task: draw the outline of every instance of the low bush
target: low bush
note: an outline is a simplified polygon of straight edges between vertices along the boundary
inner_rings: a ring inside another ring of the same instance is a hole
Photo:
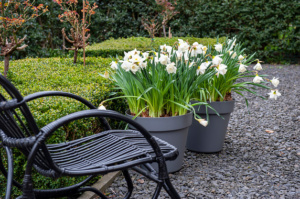
[[[126,38],[114,39],[112,38],[101,43],[97,43],[87,47],[86,50],[86,55],[88,56],[115,57],[116,55],[120,56],[124,56],[124,51],[128,51],[132,50],[136,48],[136,49],[144,51],[148,51],[153,49],[158,50],[159,46],[165,44],[172,46],[176,42],[180,39],[187,41],[191,44],[195,42],[200,43],[204,45],[212,45],[216,43],[216,39],[208,38],[183,37],[174,37],[170,39],[168,38],[154,38],[153,42],[151,38],[139,37],[129,37],[131,38]],[[219,38],[219,42],[224,42],[226,37]],[[81,52],[80,54],[82,54],[82,50]]]
[[[7,76],[20,91],[23,96],[37,92],[51,90],[70,92],[81,96],[90,101],[96,106],[104,99],[109,97],[111,85],[109,81],[101,77],[98,73],[103,73],[111,61],[111,59],[99,58],[92,57],[86,59],[86,66],[83,66],[81,59],[75,66],[72,62],[72,58],[30,59],[17,60],[10,63],[10,70]],[[48,97],[46,98],[36,99],[28,104],[34,116],[39,127],[41,127],[61,117],[80,110],[87,109],[84,105],[74,100],[68,99],[64,97]],[[92,134],[96,128],[94,123],[83,121],[78,121],[66,126],[61,129],[53,136],[49,140],[50,143],[56,143]],[[74,184],[76,178],[66,178],[55,180],[43,177],[35,173],[34,176],[36,187],[45,189],[62,187],[67,185]],[[14,157],[15,172],[14,176],[21,183],[25,164],[26,166],[26,159],[20,153]],[[108,103],[108,108],[124,113],[125,111],[125,103],[121,100]],[[5,194],[6,180],[2,174],[0,174],[0,198]],[[20,194],[15,187],[13,198]],[[3,63],[0,63],[0,70],[3,70]],[[0,149],[1,154],[6,154]],[[6,156],[0,156],[5,159]]]

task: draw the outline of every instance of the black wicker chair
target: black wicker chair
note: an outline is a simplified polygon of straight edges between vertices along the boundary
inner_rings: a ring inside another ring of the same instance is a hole
[[[152,136],[141,126],[132,120],[116,112],[107,110],[99,110],[88,101],[78,96],[69,93],[54,91],[49,91],[41,92],[29,95],[23,98],[16,88],[5,78],[0,73],[0,83],[7,93],[0,92],[0,136],[1,140],[0,147],[3,147],[7,155],[7,167],[5,167],[0,153],[0,170],[7,179],[6,199],[10,198],[12,186],[15,186],[22,190],[22,196],[17,197],[23,199],[46,198],[52,198],[72,195],[79,192],[90,191],[94,192],[102,198],[107,198],[104,194],[92,187],[83,186],[89,181],[98,175],[120,170],[123,174],[128,186],[128,191],[125,198],[130,198],[133,188],[133,184],[128,169],[132,169],[142,174],[157,184],[156,188],[153,194],[152,198],[157,198],[162,188],[164,188],[171,198],[180,198],[178,194],[171,184],[166,167],[165,160],[171,160],[177,157],[178,153],[176,148],[169,144],[159,139]],[[62,96],[72,98],[84,104],[91,109],[70,114],[59,119],[39,129],[26,103],[26,102],[45,96]],[[102,132],[75,140],[58,144],[46,144],[47,139],[59,128],[64,125],[75,120],[88,117],[93,117],[101,121],[105,128]],[[62,188],[45,190],[35,189],[32,179],[32,171],[33,167],[41,175],[54,178],[58,178],[64,176],[89,176],[80,183],[67,187]],[[13,157],[12,148],[19,149],[27,158],[27,162],[22,185],[13,178]],[[107,118],[123,121],[135,128],[137,130],[114,130],[110,128]],[[149,163],[157,162],[158,168],[157,174]]]

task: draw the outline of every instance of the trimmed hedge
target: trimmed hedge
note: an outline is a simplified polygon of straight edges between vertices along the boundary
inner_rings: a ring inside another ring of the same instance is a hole
[[[8,77],[12,82],[20,91],[23,96],[37,92],[42,91],[52,90],[70,92],[81,96],[90,101],[96,106],[103,100],[109,97],[111,84],[109,81],[101,77],[98,73],[103,73],[111,61],[111,59],[99,58],[92,57],[86,59],[86,66],[84,67],[81,59],[75,66],[72,62],[73,58],[29,59],[19,60],[11,62]],[[68,99],[65,97],[48,97],[46,98],[36,99],[28,104],[34,116],[39,127],[41,127],[61,117],[80,110],[87,109],[84,105],[74,100]],[[87,122],[86,118],[84,121],[73,122],[72,125],[65,126],[59,130],[56,134],[49,139],[49,143],[56,143],[88,135],[94,133],[98,126],[94,123]],[[40,188],[56,188],[72,184],[76,181],[76,178],[63,178],[56,181],[52,179],[43,177],[36,173],[34,177],[35,183]],[[23,155],[19,154],[14,158],[15,171],[14,176],[21,182],[26,161]],[[108,104],[108,109],[112,109],[124,113],[126,105],[122,100]],[[6,182],[2,174],[0,177],[0,198],[5,194]],[[13,198],[21,193],[14,187]],[[3,70],[3,63],[0,63],[0,70]]]
[[[152,39],[143,37],[129,37],[131,38],[126,38],[114,39],[112,38],[101,43],[94,44],[86,48],[86,55],[88,56],[115,57],[116,55],[120,56],[124,56],[124,51],[130,51],[136,48],[137,49],[143,51],[147,51],[155,49],[158,50],[160,45],[166,44],[172,46],[173,46],[176,41],[177,43],[179,38],[189,42],[191,44],[195,42],[205,45],[213,45],[216,43],[216,39],[208,38],[183,37],[174,37],[170,39],[168,38],[154,38],[154,42]],[[219,38],[219,43],[225,42],[225,37]],[[82,51],[79,52],[82,54]]]

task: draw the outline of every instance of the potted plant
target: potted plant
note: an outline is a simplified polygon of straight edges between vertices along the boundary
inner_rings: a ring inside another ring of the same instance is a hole
[[[193,107],[189,104],[193,94],[200,84],[211,78],[217,72],[213,69],[207,69],[205,73],[201,74],[196,66],[198,61],[195,55],[203,52],[200,45],[198,51],[195,47],[192,54],[190,50],[192,47],[186,42],[181,40],[173,47],[164,45],[160,47],[160,52],[151,51],[147,52],[142,52],[135,49],[129,52],[125,52],[124,59],[112,62],[110,71],[106,71],[103,77],[108,78],[115,82],[116,88],[121,90],[128,103],[129,109],[126,114],[145,127],[149,132],[175,146],[179,151],[179,155],[177,159],[173,161],[167,162],[168,171],[173,172],[177,171],[182,167],[183,159],[188,131],[188,127],[191,125],[193,117]],[[104,109],[102,101],[100,107]],[[204,106],[208,104],[201,102]]]
[[[244,97],[246,103],[248,106],[248,102],[242,92],[249,92],[264,99],[256,90],[258,87],[270,90],[270,88],[266,84],[270,82],[277,88],[279,81],[276,77],[271,80],[265,78],[267,75],[259,75],[259,71],[263,69],[259,60],[254,60],[255,54],[248,56],[245,55],[245,50],[240,43],[236,43],[236,39],[234,38],[231,40],[228,38],[224,44],[216,43],[213,48],[209,47],[206,55],[198,58],[201,60],[200,68],[214,68],[217,74],[205,81],[199,84],[199,89],[195,91],[194,95],[203,102],[207,102],[215,109],[212,111],[206,107],[200,106],[195,107],[196,112],[199,116],[206,117],[207,120],[203,119],[199,122],[193,122],[189,130],[187,142],[187,149],[198,152],[203,152],[210,153],[222,150],[223,145],[227,128],[229,122],[230,114],[233,110],[235,101],[232,97],[232,91]],[[277,99],[277,97],[281,95],[277,90],[272,90],[269,94],[271,98]],[[252,69],[249,65],[254,61],[257,61],[256,65]],[[221,117],[216,114],[217,111]]]

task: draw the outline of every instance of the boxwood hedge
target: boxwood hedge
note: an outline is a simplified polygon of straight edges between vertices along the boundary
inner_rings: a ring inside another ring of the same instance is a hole
[[[96,43],[86,48],[86,55],[89,56],[113,57],[117,55],[122,56],[124,55],[124,51],[128,51],[132,50],[136,48],[136,49],[144,51],[148,51],[154,49],[158,49],[160,45],[166,44],[171,46],[180,39],[187,41],[191,44],[195,42],[200,43],[204,45],[214,45],[217,39],[209,38],[184,37],[174,37],[170,39],[168,38],[154,38],[154,41],[150,38],[142,37],[132,37],[128,38],[121,38],[117,39],[111,38],[101,43]],[[219,42],[224,42],[226,37],[221,37],[223,38],[219,38]],[[81,53],[82,55],[82,50]]]
[[[111,58],[100,58],[92,57],[86,59],[86,66],[83,66],[81,59],[75,66],[72,62],[72,58],[30,59],[17,60],[10,63],[10,69],[8,77],[20,91],[23,96],[41,91],[52,90],[70,92],[81,96],[87,99],[97,106],[101,101],[109,96],[111,84],[109,81],[101,77],[98,73],[103,73],[111,61]],[[50,97],[34,100],[28,104],[34,116],[39,127],[42,127],[58,118],[76,111],[85,109],[87,108],[74,100],[70,100],[64,97]],[[49,139],[49,142],[54,143],[65,141],[67,139],[72,139],[84,136],[93,133],[96,128],[94,123],[84,121],[73,122],[72,125],[65,126]],[[40,188],[56,188],[72,184],[79,179],[73,178],[64,178],[57,180],[46,178],[34,173],[35,184]],[[20,181],[22,181],[23,171],[26,164],[26,159],[22,155],[17,153],[14,159],[15,171],[14,176]],[[118,111],[124,113],[126,105],[120,100],[109,104],[109,109],[113,109]],[[1,173],[0,178],[0,199],[5,193],[6,181]],[[20,194],[15,187],[13,193],[13,198]],[[0,63],[0,70],[3,70],[3,63]]]

